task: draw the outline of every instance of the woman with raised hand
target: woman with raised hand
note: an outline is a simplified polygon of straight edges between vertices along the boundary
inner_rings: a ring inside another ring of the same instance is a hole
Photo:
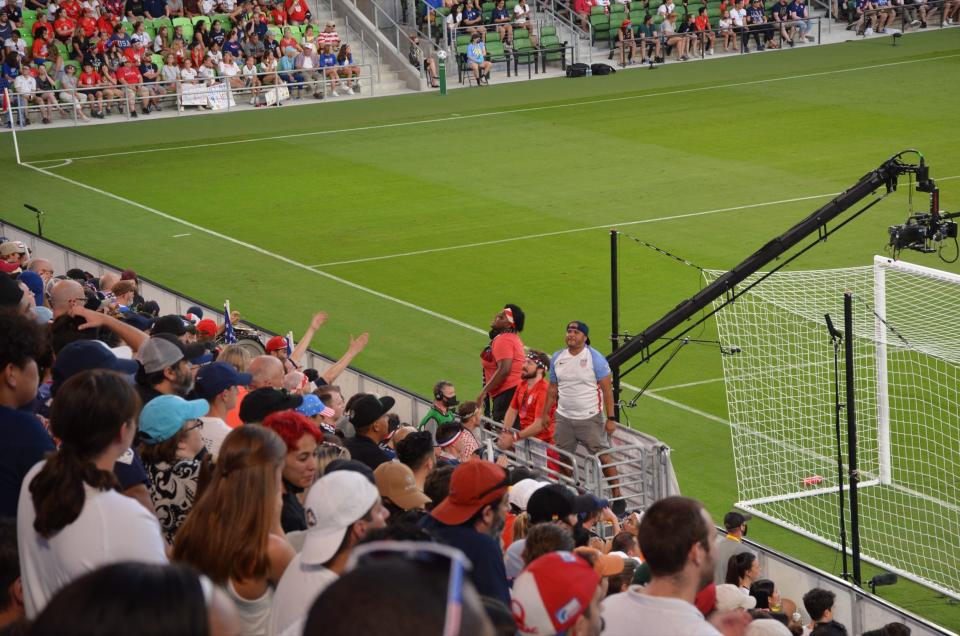
[[[52,435],[61,440],[61,449],[33,467],[24,479],[18,505],[17,520],[24,601],[28,618],[34,618],[61,587],[99,566],[125,560],[166,563],[165,545],[157,518],[136,501],[117,492],[118,483],[113,471],[115,462],[129,452],[136,432],[140,401],[131,384],[121,374],[104,370],[91,370],[74,375],[60,387],[52,405],[50,422]]]
[[[280,528],[281,494],[281,476],[287,451],[284,441],[273,431],[258,425],[247,425],[233,430],[225,439],[221,447],[212,479],[177,534],[174,542],[173,559],[193,566],[225,589],[237,607],[241,622],[241,635],[258,635],[266,633],[274,588],[295,553]]]

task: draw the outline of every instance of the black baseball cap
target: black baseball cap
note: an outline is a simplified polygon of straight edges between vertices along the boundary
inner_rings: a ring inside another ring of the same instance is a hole
[[[575,510],[575,496],[567,487],[557,484],[553,484],[538,489],[531,495],[527,504],[527,511],[531,525],[535,524],[560,520],[565,521],[569,515],[573,514]]]
[[[261,422],[269,415],[276,412],[294,409],[300,406],[303,400],[302,396],[283,390],[265,387],[254,390],[247,394],[240,405],[239,416],[243,423],[256,423]]]

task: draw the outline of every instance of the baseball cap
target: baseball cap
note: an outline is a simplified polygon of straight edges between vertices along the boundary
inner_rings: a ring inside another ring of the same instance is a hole
[[[250,392],[244,398],[240,405],[239,414],[240,420],[245,423],[261,422],[272,413],[296,408],[300,406],[303,400],[301,396],[287,391],[268,387],[263,387]]]
[[[739,609],[750,610],[756,607],[757,600],[755,597],[745,594],[734,584],[724,584],[716,585],[716,607],[718,611],[727,611],[735,609]]]
[[[139,415],[139,426],[144,443],[149,445],[159,444],[173,437],[182,427],[185,421],[196,419],[205,415],[209,412],[209,403],[202,399],[188,401],[176,395],[160,395],[147,402]]]
[[[205,353],[205,349],[200,345],[193,344],[185,345],[174,336],[170,334],[156,334],[140,347],[135,358],[141,363],[146,373],[155,373],[171,366],[184,359],[192,359],[200,357]]]
[[[308,417],[319,415],[326,417],[333,417],[335,414],[335,410],[327,406],[315,394],[308,394],[303,397],[301,405],[295,408],[296,411]]]
[[[609,506],[609,501],[605,499],[601,499],[592,494],[576,495],[574,502],[574,512],[585,515],[602,510]]]
[[[594,548],[586,546],[581,546],[574,549],[574,553],[588,561],[599,576],[612,576],[623,572],[625,565],[624,559],[618,556],[609,554],[605,554]]]
[[[528,478],[519,481],[511,487],[508,498],[510,504],[522,511],[526,511],[528,502],[532,494],[539,489],[549,485],[549,482],[543,482]]]
[[[752,515],[738,512],[736,511],[731,511],[724,516],[724,527],[728,530],[730,530],[738,528],[746,522],[752,519]]]
[[[368,394],[357,399],[353,404],[349,419],[355,428],[363,428],[370,425],[392,409],[395,403],[394,399],[388,396],[381,398]]]
[[[574,512],[574,496],[568,488],[558,484],[551,484],[535,491],[528,500],[527,511],[531,524],[560,520],[564,520]]]
[[[459,465],[452,473],[448,496],[431,511],[431,515],[437,520],[446,525],[459,525],[464,523],[485,506],[497,502],[509,488],[508,474],[503,468],[491,462],[480,460]]]
[[[589,607],[596,592],[600,579],[592,567],[582,558],[570,552],[558,551],[541,556],[529,564],[514,581],[513,588],[512,611],[520,633],[546,636],[562,633],[569,629]]]
[[[53,382],[50,392],[55,393],[58,388],[71,377],[86,370],[99,369],[107,369],[126,374],[135,374],[139,367],[138,363],[134,360],[118,358],[106,344],[97,340],[79,340],[66,345],[57,356],[52,370]]]
[[[191,331],[195,332],[195,328],[180,316],[173,314],[168,314],[157,319],[154,324],[152,334],[157,335],[164,333],[171,334],[177,336],[181,336]]]
[[[376,504],[379,494],[377,488],[361,474],[353,471],[342,470],[326,474],[311,487],[307,495],[304,505],[308,527],[301,552],[301,560],[303,564],[314,565],[326,563],[333,557],[344,538],[349,527],[364,516]]]
[[[344,459],[338,458],[328,463],[324,470],[324,475],[334,472],[341,471],[348,471],[355,472],[362,475],[370,484],[375,484],[375,479],[373,470],[367,465],[357,460],[349,459]]]
[[[419,508],[432,501],[430,497],[426,496],[417,485],[412,470],[407,466],[399,462],[386,462],[377,467],[374,471],[375,482],[381,496],[389,500],[404,510]]]
[[[22,244],[12,241],[7,241],[0,244],[0,257],[4,257],[16,254],[25,254],[26,252],[25,248],[21,247]]]
[[[196,329],[199,334],[208,337],[215,337],[218,329],[216,322],[211,319],[201,319],[196,324]]]
[[[195,387],[196,393],[201,397],[209,401],[213,400],[217,395],[234,386],[248,386],[252,380],[252,375],[244,373],[240,373],[230,364],[220,361],[201,367],[196,375]]]
[[[279,336],[274,336],[268,340],[265,346],[265,351],[269,352],[287,349],[287,341],[284,337],[277,335]]]

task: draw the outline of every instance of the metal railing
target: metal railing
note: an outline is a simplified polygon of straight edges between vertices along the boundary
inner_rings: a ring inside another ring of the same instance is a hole
[[[370,95],[374,95],[373,68],[370,64],[349,65],[360,69],[360,75],[347,79],[338,76],[341,66],[287,71],[267,71],[249,75],[261,80],[261,85],[240,87],[230,86],[230,77],[218,76],[211,80],[198,79],[194,81],[178,79],[172,81],[160,79],[154,82],[100,86],[89,89],[79,88],[30,92],[42,101],[52,95],[53,103],[35,103],[26,96],[10,91],[10,108],[9,117],[13,124],[23,126],[30,114],[52,109],[71,117],[75,126],[86,120],[82,109],[93,110],[94,106],[102,106],[109,112],[116,108],[118,114],[128,119],[136,116],[136,109],[159,101],[169,102],[180,116],[186,107],[228,111],[236,108],[237,98],[247,98],[264,103],[255,105],[274,105],[291,99],[290,87],[301,93],[304,89],[325,98],[333,95],[333,84],[359,82],[362,91],[365,84]],[[322,73],[331,67],[338,70],[337,81]],[[95,92],[120,93],[114,97],[95,98]],[[262,78],[276,78],[271,84],[263,83]],[[290,75],[295,76],[289,82],[282,78]],[[232,77],[244,79],[242,73]]]
[[[942,28],[949,26],[945,21],[945,0],[936,0],[918,5],[909,0],[901,0],[904,4],[896,4],[891,0],[888,6],[881,8],[865,11],[861,14],[851,13],[849,6],[845,7],[845,13],[848,30],[855,30],[858,35],[865,36],[865,31],[868,26],[876,33],[884,33],[877,30],[882,19],[884,23],[883,28],[895,32],[905,33],[911,29],[918,30],[931,26]],[[937,20],[932,23],[931,16]],[[956,16],[960,19],[960,13]]]

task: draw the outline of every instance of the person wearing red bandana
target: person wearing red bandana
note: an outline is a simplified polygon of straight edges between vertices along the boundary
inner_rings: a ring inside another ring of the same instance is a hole
[[[525,357],[524,346],[519,334],[523,331],[525,316],[521,308],[513,304],[508,304],[496,314],[491,324],[490,343],[481,354],[484,386],[476,401],[484,406],[484,414],[501,423],[509,407],[517,386],[521,383],[521,375]]]

